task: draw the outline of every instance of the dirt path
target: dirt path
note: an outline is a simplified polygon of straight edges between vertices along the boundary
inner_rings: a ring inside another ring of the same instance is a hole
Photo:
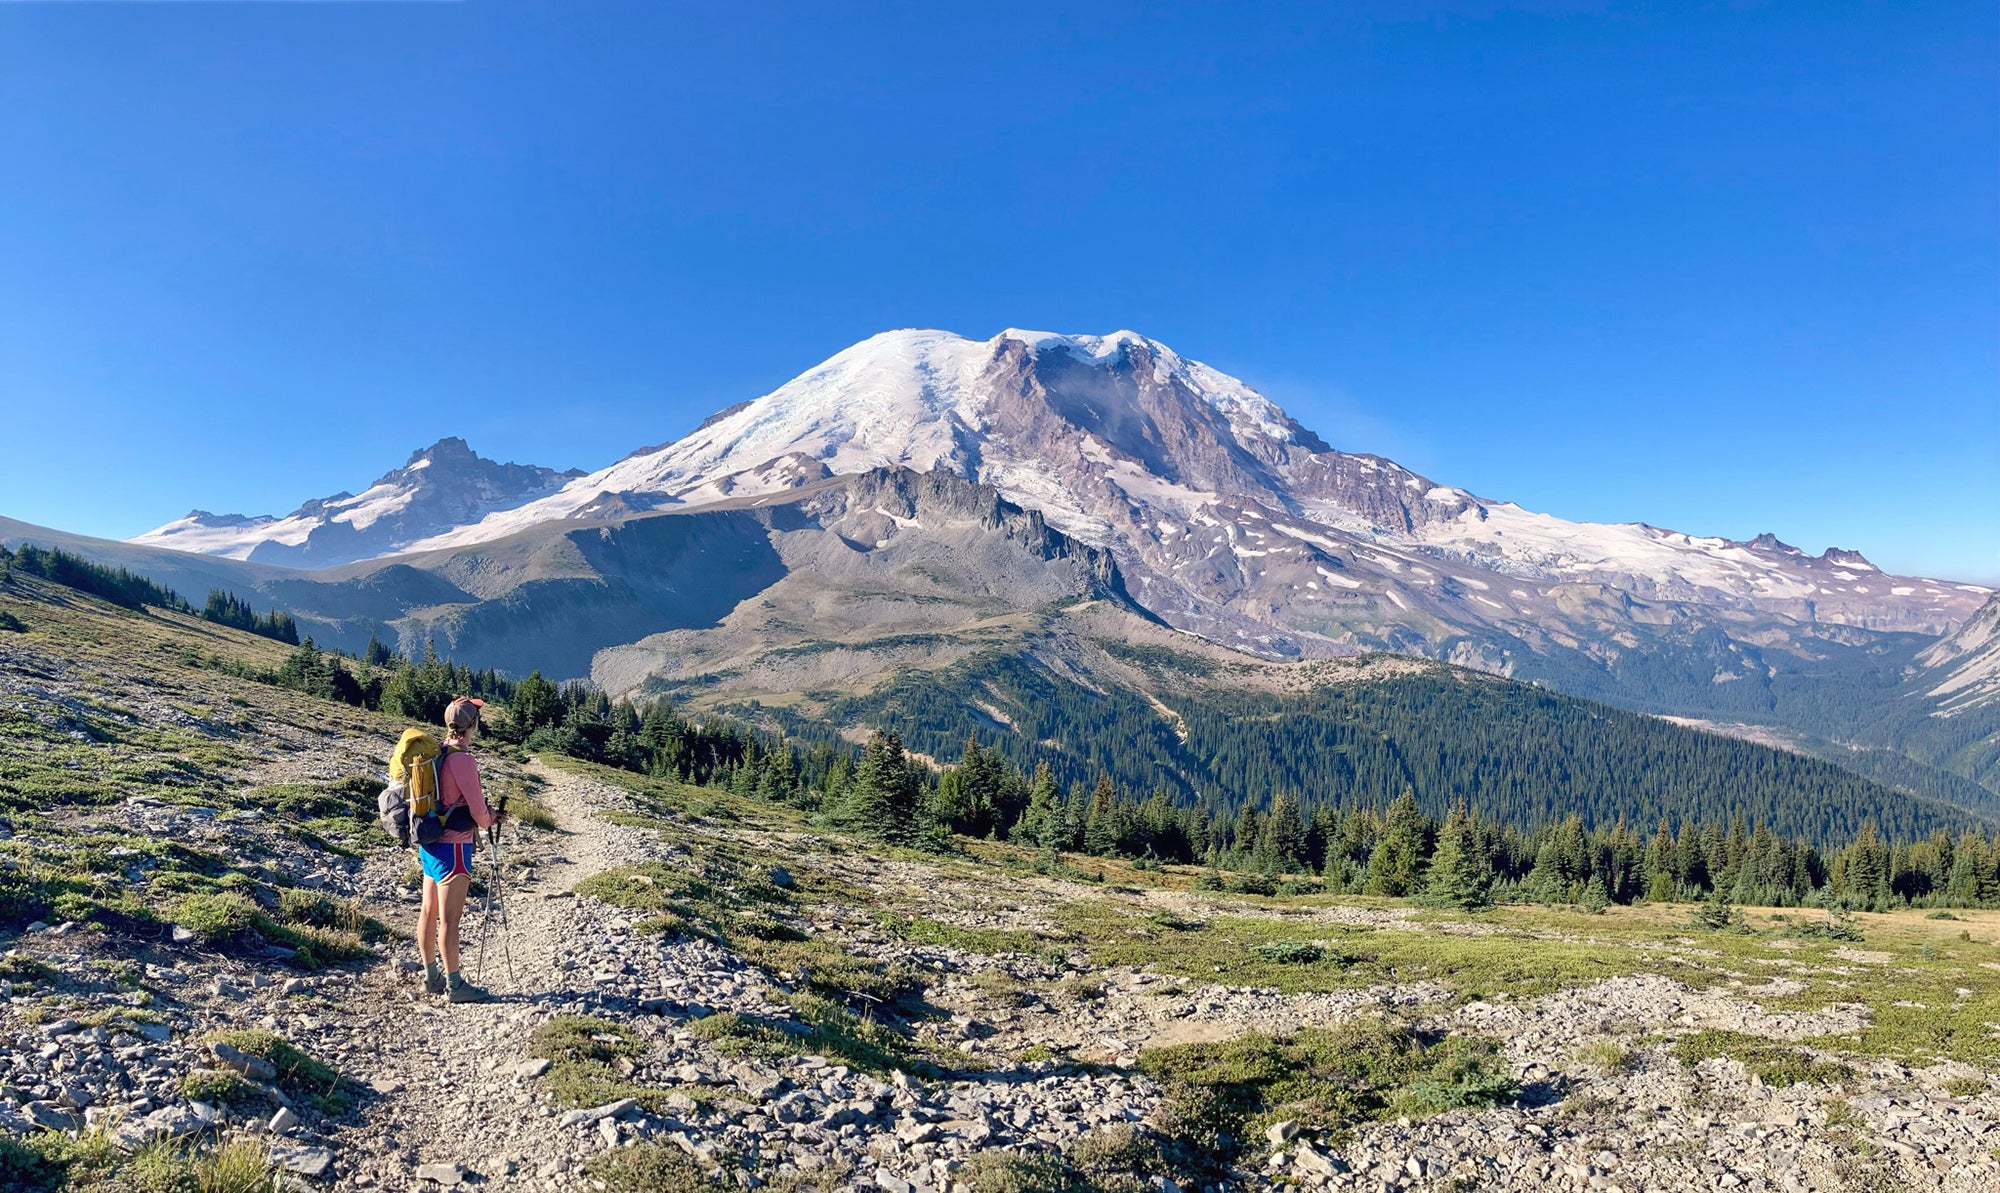
[[[423,991],[420,978],[400,966],[384,966],[358,978],[348,1005],[379,1008],[380,1045],[370,1068],[350,1074],[373,1091],[362,1126],[341,1142],[350,1167],[340,1178],[340,1187],[390,1189],[430,1187],[415,1175],[421,1165],[459,1165],[489,1188],[560,1188],[575,1183],[571,1161],[581,1159],[570,1128],[563,1127],[520,1071],[534,1027],[556,1011],[590,999],[591,973],[566,969],[565,944],[576,936],[575,898],[562,896],[585,876],[634,859],[637,843],[619,836],[588,805],[585,780],[540,766],[530,768],[551,784],[541,796],[561,826],[555,831],[507,828],[501,845],[511,875],[507,888],[515,982],[509,983],[497,924],[489,933],[483,975],[496,1000],[484,1005],[452,1005]],[[482,901],[474,895],[463,923],[463,963],[469,977],[478,967]],[[514,876],[514,857],[533,866],[527,881]],[[490,854],[481,853],[478,875],[487,878]]]

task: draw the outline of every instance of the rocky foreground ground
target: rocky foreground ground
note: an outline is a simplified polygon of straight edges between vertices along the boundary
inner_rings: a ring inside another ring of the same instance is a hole
[[[711,940],[635,929],[635,912],[573,889],[590,876],[654,863],[692,865],[691,841],[732,836],[721,820],[682,830],[637,814],[630,793],[589,776],[539,768],[557,829],[517,828],[508,838],[511,978],[495,924],[480,972],[501,996],[489,1006],[452,1006],[422,993],[402,942],[377,944],[377,960],[306,973],[278,947],[256,957],[165,939],[134,951],[76,924],[37,925],[8,943],[1,1123],[14,1132],[100,1128],[128,1140],[215,1130],[259,1132],[294,1183],[332,1189],[584,1189],[605,1185],[588,1163],[609,1149],[666,1146],[735,1185],[935,1190],[995,1187],[989,1154],[1087,1153],[1162,1117],[1163,1090],[1135,1061],[1145,1050],[1323,1026],[1389,1010],[1435,1028],[1495,1039],[1520,1093],[1496,1106],[1369,1123],[1312,1141],[1276,1121],[1215,1182],[1362,1189],[1988,1189],[2000,1187],[2000,1101],[1978,1068],[1847,1058],[1838,1078],[1772,1086],[1731,1058],[1679,1063],[1669,1040],[1704,1028],[1786,1041],[1858,1032],[1871,1014],[1861,1003],[1775,1014],[1760,1008],[1788,979],[1699,989],[1665,976],[1623,975],[1532,998],[1454,999],[1445,984],[1421,981],[1302,993],[1211,984],[1142,966],[1092,964],[1087,956],[993,954],[896,938],[867,904],[815,904],[805,929],[927,976],[928,1034],[962,1066],[868,1071],[837,1056],[746,1051],[701,1026],[730,1011],[746,1021],[786,1022],[794,988]],[[308,887],[350,895],[392,923],[409,914],[404,856],[385,848],[358,859],[329,859],[267,830],[258,818],[136,799],[119,811],[150,834],[229,848]],[[939,922],[992,925],[1096,892],[1089,886],[1023,874],[1004,885],[850,851],[812,856],[810,837],[743,831],[902,905],[920,888]],[[567,1105],[536,1032],[552,1024],[603,1024],[609,1073],[639,1095]],[[321,1089],[215,1037],[248,1029],[275,1033],[335,1071],[338,1088]],[[1160,889],[1149,899],[1175,914],[1230,912],[1227,897]],[[189,1095],[202,1073],[231,1074],[252,1088],[224,1105]],[[1435,932],[1392,910],[1348,908],[1327,915]],[[468,916],[468,962],[478,958],[479,911]]]
[[[1702,933],[1682,908],[1503,909],[1470,915],[1325,895],[1265,898],[1193,890],[1195,877],[1072,858],[1037,872],[1029,855],[975,841],[942,855],[883,849],[822,831],[796,810],[564,762],[485,755],[490,784],[547,810],[504,835],[507,923],[484,924],[479,893],[466,920],[467,960],[499,998],[458,1007],[422,993],[407,935],[415,899],[410,858],[367,829],[368,780],[394,724],[292,693],[246,689],[200,659],[222,635],[196,624],[149,618],[158,645],[108,640],[101,622],[31,606],[40,634],[0,652],[0,784],[17,810],[0,821],[0,913],[32,897],[50,912],[0,939],[0,1186],[161,1193],[196,1187],[142,1180],[163,1144],[210,1156],[227,1139],[292,1187],[321,1190],[915,1189],[975,1193],[1212,1188],[1757,1190],[2000,1189],[2000,913],[1861,915],[1862,941],[1815,937],[1800,916],[1756,911],[1742,933]],[[22,1158],[68,1156],[67,1178]],[[202,1193],[270,1187],[258,1174]]]

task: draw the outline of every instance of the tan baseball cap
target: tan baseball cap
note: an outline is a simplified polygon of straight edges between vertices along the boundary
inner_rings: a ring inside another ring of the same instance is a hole
[[[447,708],[444,715],[444,724],[449,729],[461,731],[473,728],[479,723],[480,712],[485,702],[475,698],[461,697],[454,700]]]

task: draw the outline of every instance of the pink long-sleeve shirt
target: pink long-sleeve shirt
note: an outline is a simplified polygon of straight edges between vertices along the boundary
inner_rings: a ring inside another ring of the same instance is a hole
[[[467,806],[476,823],[482,828],[490,826],[497,818],[485,801],[479,780],[477,764],[469,753],[454,749],[444,756],[439,765],[439,783],[442,807],[447,811],[461,804]],[[440,839],[440,843],[456,845],[474,843],[477,838],[477,830],[446,831]]]

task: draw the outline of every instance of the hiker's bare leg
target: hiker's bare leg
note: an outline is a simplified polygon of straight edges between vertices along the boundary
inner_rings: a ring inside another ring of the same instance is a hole
[[[470,884],[470,875],[460,874],[452,877],[442,885],[443,911],[443,937],[442,944],[445,968],[450,973],[460,972],[460,925]]]
[[[422,902],[417,929],[417,943],[423,963],[428,967],[437,963],[440,921],[444,903],[442,893],[437,883],[427,876],[422,879]]]

